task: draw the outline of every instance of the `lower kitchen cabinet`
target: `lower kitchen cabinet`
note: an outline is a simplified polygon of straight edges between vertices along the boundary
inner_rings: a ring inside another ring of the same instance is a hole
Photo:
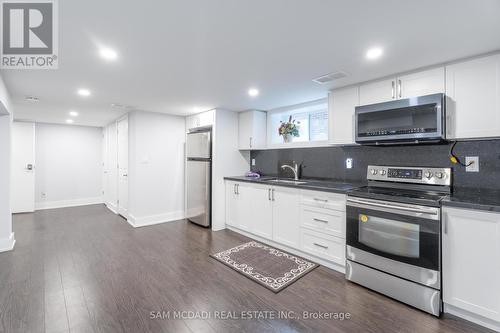
[[[285,246],[284,250],[294,250],[305,257],[318,258],[318,262],[343,272],[345,265],[345,206],[346,198],[345,194],[339,194],[285,187],[232,181],[227,180],[226,185],[226,224],[236,231],[242,231],[246,235],[250,237],[254,236],[259,239],[272,241],[271,245],[278,244]]]
[[[443,276],[443,299],[446,311],[448,305],[460,310],[464,310],[473,315],[478,315],[484,318],[497,322],[500,328],[500,213],[496,213],[463,209],[444,207],[443,212],[443,242],[442,246]]]
[[[251,207],[249,214],[250,219],[248,232],[267,239],[273,239],[273,211],[272,190],[269,186],[261,185],[253,185],[251,189],[250,202],[248,203]]]
[[[299,224],[300,212],[300,199],[299,190],[294,188],[278,187],[273,187],[272,191],[273,209],[272,222],[273,220],[273,240],[275,241],[291,247],[298,248],[300,243],[300,228]]]

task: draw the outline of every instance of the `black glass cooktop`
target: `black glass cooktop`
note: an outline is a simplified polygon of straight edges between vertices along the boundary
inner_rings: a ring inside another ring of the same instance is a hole
[[[440,206],[440,201],[448,195],[447,193],[430,191],[412,190],[396,188],[387,188],[381,187],[367,186],[365,187],[357,188],[349,193],[350,196],[356,196],[360,197],[385,200],[419,204],[425,204],[435,206]]]

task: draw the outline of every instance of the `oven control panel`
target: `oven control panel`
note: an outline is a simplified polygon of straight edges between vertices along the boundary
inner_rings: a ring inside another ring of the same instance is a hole
[[[451,182],[451,168],[436,168],[414,167],[402,167],[380,166],[368,166],[367,179],[370,180],[400,182],[435,185],[439,185],[450,186]]]

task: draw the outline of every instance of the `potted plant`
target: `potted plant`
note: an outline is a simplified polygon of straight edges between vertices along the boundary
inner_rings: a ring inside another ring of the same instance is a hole
[[[299,137],[299,128],[300,122],[299,122],[294,119],[292,121],[292,116],[290,116],[287,122],[280,121],[280,125],[278,129],[279,135],[282,136],[285,143],[289,143],[293,141],[293,137]]]

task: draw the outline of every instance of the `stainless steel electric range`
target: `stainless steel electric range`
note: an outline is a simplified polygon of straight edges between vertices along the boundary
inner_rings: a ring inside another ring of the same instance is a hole
[[[437,316],[441,314],[441,214],[440,201],[451,192],[451,168],[396,167],[384,166],[369,166],[367,172],[368,186],[354,190],[348,194],[346,219],[347,243],[346,255],[347,259],[346,275],[347,279]]]

